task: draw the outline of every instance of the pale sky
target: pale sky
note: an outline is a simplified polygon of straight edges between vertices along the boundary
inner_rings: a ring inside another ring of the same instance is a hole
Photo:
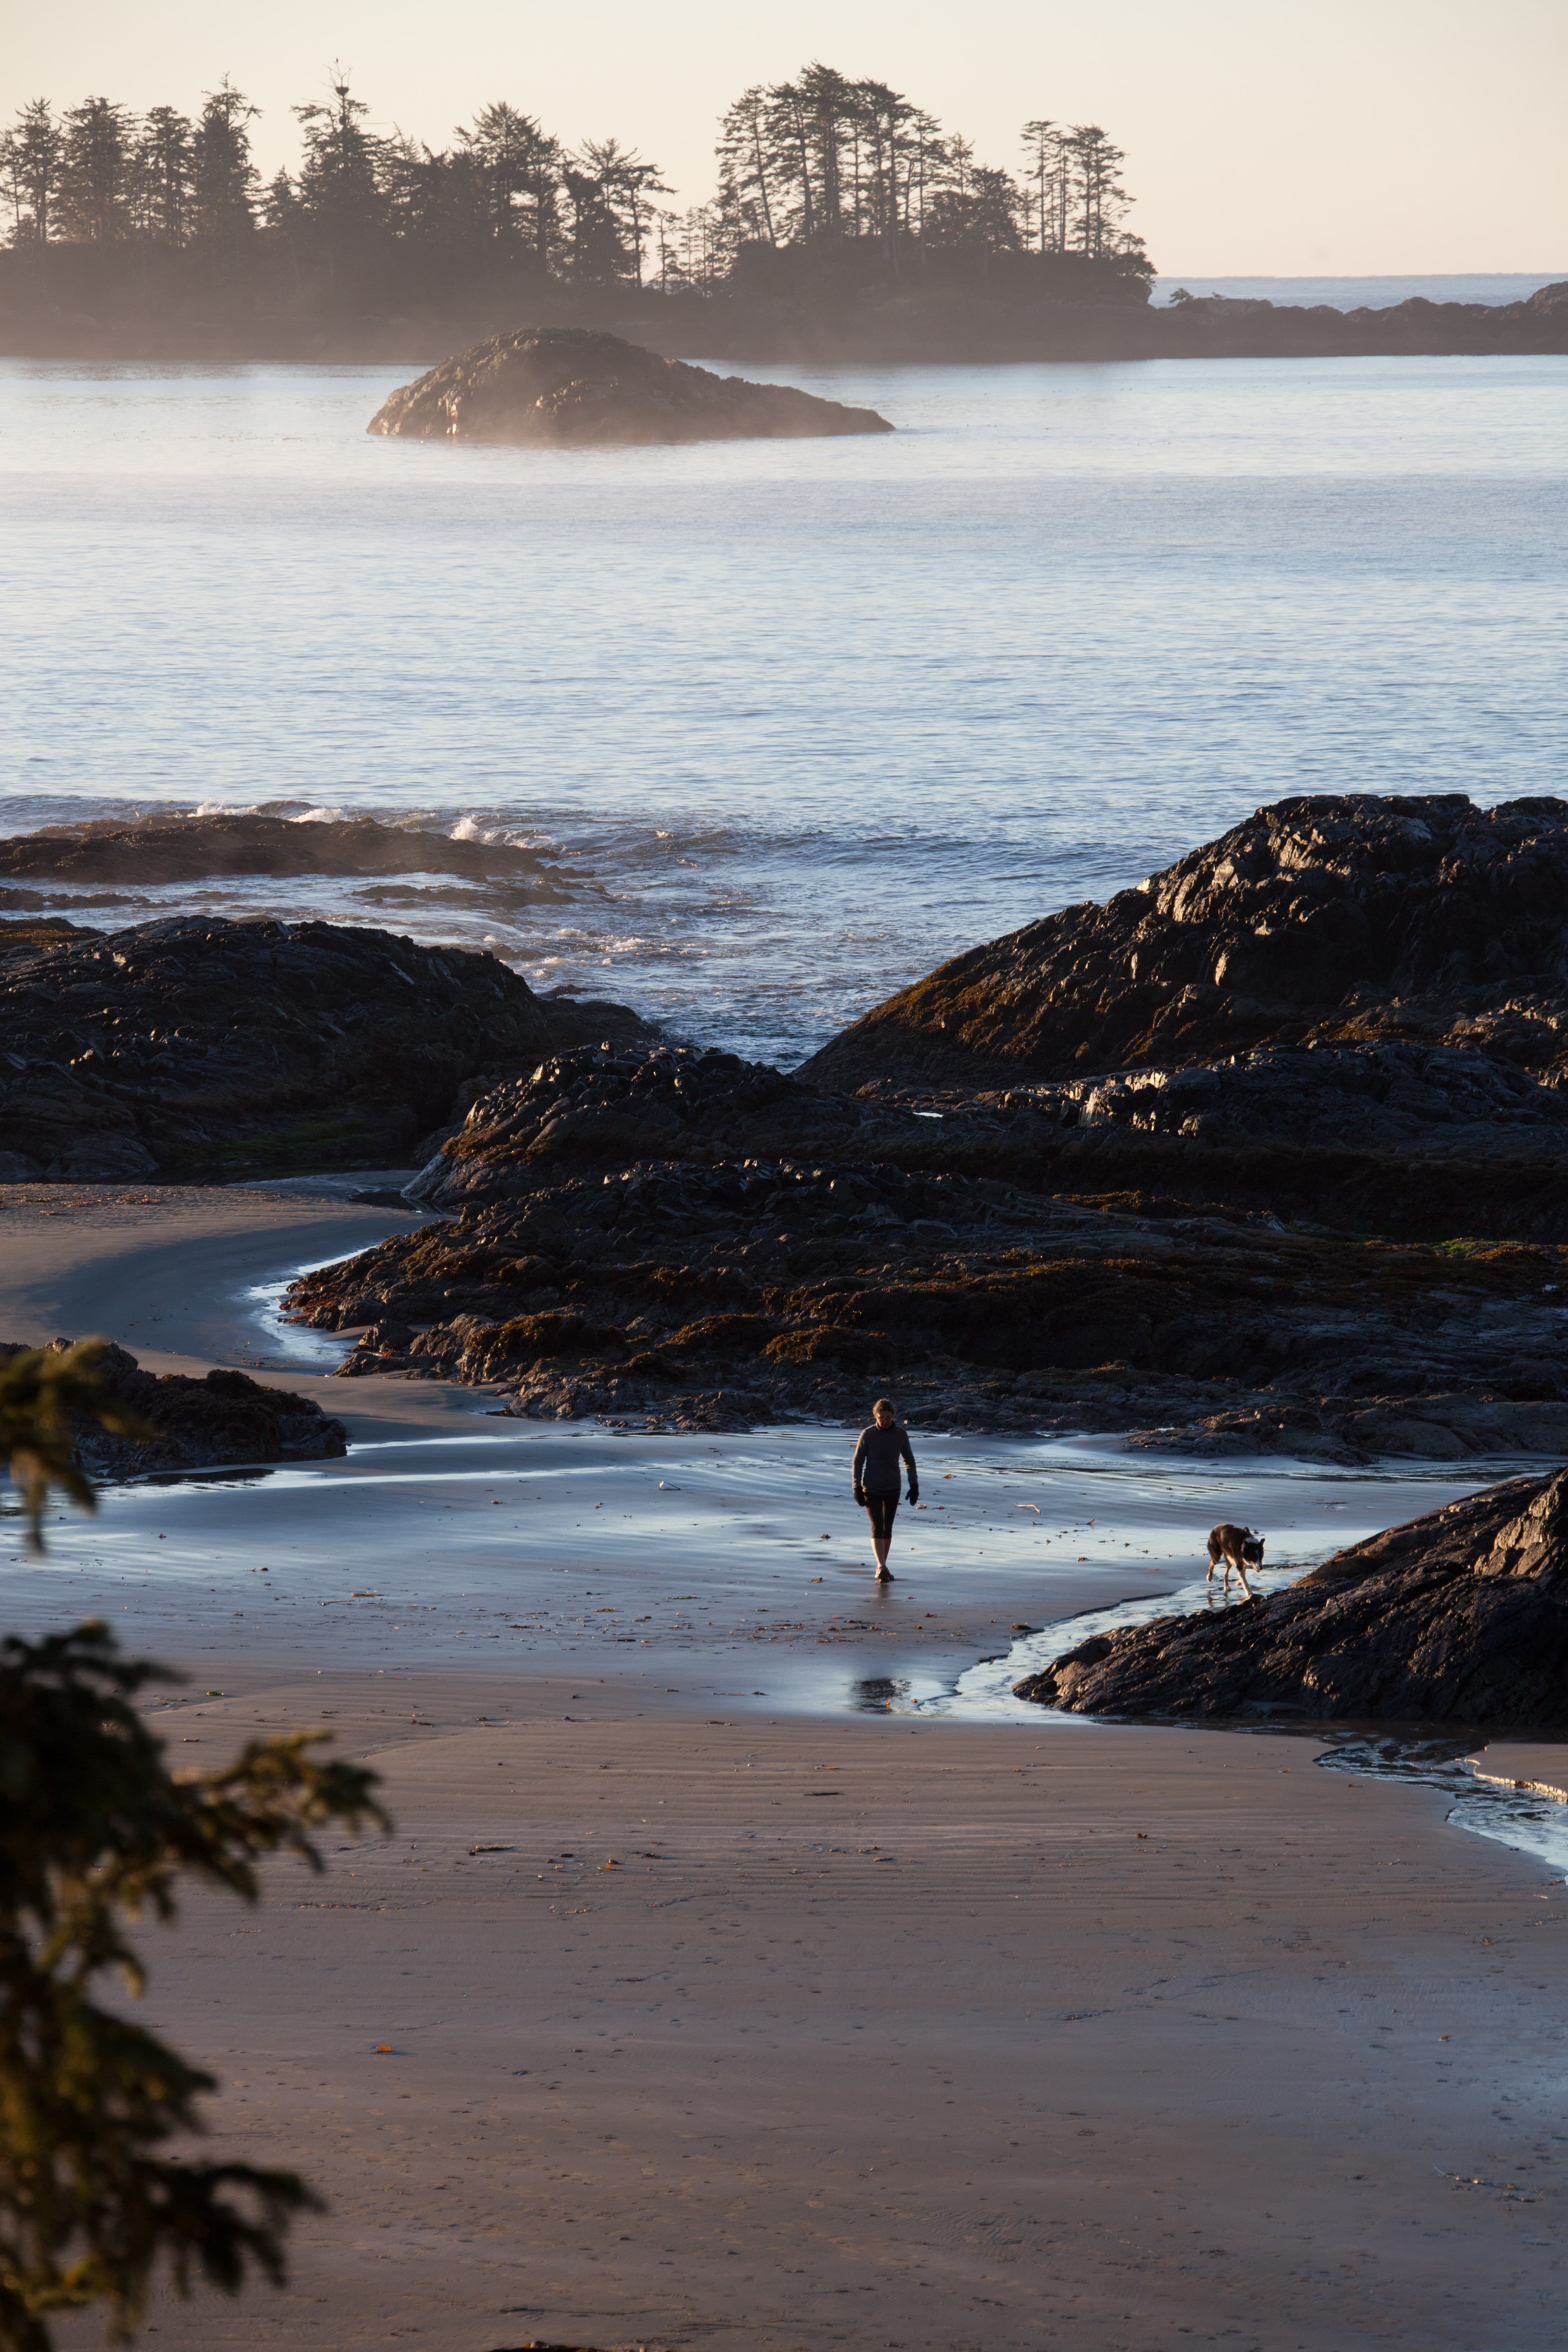
[[[396,126],[438,148],[485,101],[505,97],[569,143],[612,133],[661,164],[687,204],[712,194],[715,120],[748,83],[784,79],[813,58],[888,82],[973,140],[982,161],[1017,167],[1019,125],[1031,116],[1100,123],[1125,151],[1136,225],[1163,272],[1189,276],[1568,271],[1568,0],[1112,0],[1053,9],[1018,0],[963,0],[954,12],[913,0],[806,0],[763,21],[727,0],[273,0],[232,13],[206,0],[58,0],[23,11],[14,2],[0,62],[0,112],[42,94],[61,107],[102,92],[140,110],[163,100],[192,111],[225,72],[265,110],[254,132],[267,171],[298,152],[289,104],[325,96],[334,58],[344,62],[377,127]]]

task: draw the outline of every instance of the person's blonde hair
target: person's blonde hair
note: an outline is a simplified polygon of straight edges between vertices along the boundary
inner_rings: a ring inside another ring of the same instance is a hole
[[[887,1398],[880,1398],[875,1402],[872,1409],[874,1418],[885,1412],[896,1420],[896,1410],[892,1401]]]

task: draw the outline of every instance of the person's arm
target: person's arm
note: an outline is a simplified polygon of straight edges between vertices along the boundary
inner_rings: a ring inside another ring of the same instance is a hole
[[[911,1506],[919,1502],[919,1483],[918,1469],[906,1432],[900,1434],[900,1452],[907,1466],[909,1478],[909,1500]]]
[[[852,1470],[853,1494],[856,1504],[864,1503],[864,1488],[863,1480],[865,1462],[867,1452],[867,1433],[862,1432],[854,1455]]]

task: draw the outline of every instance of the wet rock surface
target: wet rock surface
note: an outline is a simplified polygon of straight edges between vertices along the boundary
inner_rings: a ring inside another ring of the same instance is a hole
[[[1388,1449],[1447,1459],[1501,1446],[1568,1444],[1568,1379],[1562,1369],[1568,1251],[1508,1243],[1415,1245],[1286,1230],[1272,1215],[1145,1213],[940,1164],[973,1152],[973,1137],[944,1143],[947,1123],[823,1097],[734,1056],[567,1055],[487,1097],[413,1190],[458,1215],[300,1280],[290,1294],[295,1312],[321,1328],[362,1331],[345,1370],[440,1371],[496,1385],[516,1411],[553,1414],[596,1412],[731,1426],[795,1413],[862,1418],[868,1386],[889,1386],[922,1422],[970,1428],[1125,1430],[1149,1449],[1294,1453],[1352,1462]],[[857,1155],[800,1159],[760,1147],[819,1118],[818,1142],[854,1143]]]
[[[203,1378],[150,1373],[130,1351],[110,1344],[100,1360],[99,1375],[118,1399],[159,1433],[149,1440],[128,1439],[82,1420],[77,1427],[77,1454],[82,1468],[95,1480],[112,1481],[159,1472],[341,1457],[348,1450],[345,1425],[303,1396],[263,1386],[237,1370],[214,1369]],[[0,1343],[0,1361],[20,1351],[18,1345]],[[63,1350],[72,1342],[58,1339],[53,1346]]]
[[[444,1129],[495,1076],[587,1034],[648,1034],[625,1009],[542,999],[492,955],[420,946],[385,931],[318,923],[178,916],[111,933],[0,941],[0,1177],[102,1181],[236,1176],[338,1166],[405,1163],[421,1139]]]
[[[561,446],[682,443],[715,439],[813,436],[889,432],[893,428],[879,415],[784,386],[753,383],[673,360],[607,333],[578,328],[524,328],[495,337],[447,360],[389,397],[366,428],[371,434]]]
[[[1544,1477],[1516,1479],[1350,1547],[1287,1591],[1210,1612],[1172,1618],[1092,1638],[1015,1685],[1016,1696],[1078,1713],[1182,1718],[1295,1717],[1462,1723],[1498,1728],[1555,1727],[1568,1723],[1568,1470]]]

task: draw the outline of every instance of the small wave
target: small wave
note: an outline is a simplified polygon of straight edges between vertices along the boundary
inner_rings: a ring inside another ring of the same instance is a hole
[[[38,908],[113,926],[180,912],[382,924],[425,944],[484,947],[531,980],[623,1000],[682,1038],[790,1067],[879,998],[954,950],[1084,891],[1030,881],[1018,840],[991,824],[972,839],[944,823],[838,833],[786,808],[747,822],[733,810],[572,811],[571,817],[522,802],[416,803],[282,795],[155,805],[7,795],[0,811],[18,830],[0,844],[0,885],[24,880]],[[275,855],[239,856],[247,836]]]

